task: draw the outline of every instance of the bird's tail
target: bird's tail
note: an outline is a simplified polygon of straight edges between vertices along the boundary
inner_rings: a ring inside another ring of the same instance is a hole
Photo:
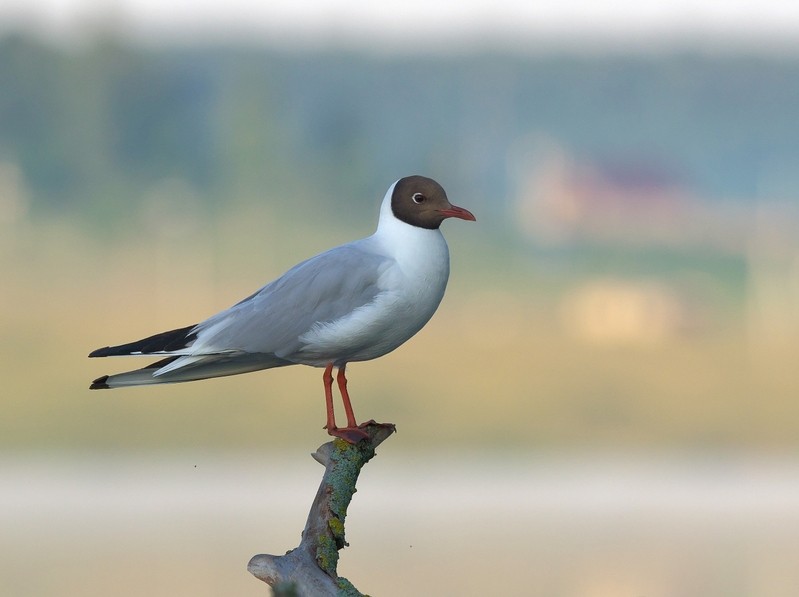
[[[133,355],[169,355],[164,358],[143,368],[112,375],[106,375],[96,379],[90,384],[90,389],[108,389],[121,387],[184,382],[231,375],[293,364],[274,355],[245,353],[238,351],[230,351],[208,354],[191,354],[191,346],[196,338],[196,325],[160,333],[141,340],[126,344],[98,349],[92,352],[89,357],[98,357]]]
[[[190,356],[173,356],[159,361],[143,368],[112,375],[105,375],[94,380],[89,389],[108,389],[134,386],[185,382],[232,375],[291,364],[281,359],[264,359],[262,355],[222,354],[218,355]]]

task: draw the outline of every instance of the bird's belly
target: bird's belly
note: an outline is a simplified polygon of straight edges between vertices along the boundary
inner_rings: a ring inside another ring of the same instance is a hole
[[[375,301],[357,309],[347,316],[336,321],[318,324],[300,338],[303,343],[302,348],[291,356],[291,360],[299,363],[317,366],[324,366],[329,363],[341,365],[347,362],[370,360],[384,355],[394,350],[418,332],[431,318],[443,296],[443,289],[427,287],[423,293],[428,296],[385,293],[379,295]]]

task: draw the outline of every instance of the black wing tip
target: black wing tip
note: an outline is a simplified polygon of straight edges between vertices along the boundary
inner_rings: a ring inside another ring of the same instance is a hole
[[[115,346],[108,346],[94,350],[88,356],[92,358],[97,357],[120,356],[160,353],[167,353],[185,348],[196,339],[197,335],[194,330],[198,324],[194,324],[185,327],[160,333],[137,341]]]
[[[94,380],[90,386],[89,390],[106,389],[110,389],[110,386],[106,383],[110,376],[105,375]]]

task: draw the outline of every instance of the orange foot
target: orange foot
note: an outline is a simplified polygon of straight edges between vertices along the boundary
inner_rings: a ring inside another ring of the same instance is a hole
[[[344,428],[337,428],[327,429],[329,435],[340,438],[351,444],[357,444],[360,440],[369,439],[368,433],[358,427],[346,427]]]
[[[355,444],[364,439],[369,439],[370,436],[364,429],[368,427],[375,426],[383,428],[390,428],[392,432],[396,431],[395,425],[391,423],[377,423],[372,419],[355,427],[351,427],[327,429],[329,435],[343,439],[351,444]]]

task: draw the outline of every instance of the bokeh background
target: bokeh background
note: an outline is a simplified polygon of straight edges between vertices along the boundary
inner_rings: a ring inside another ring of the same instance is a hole
[[[434,176],[479,222],[444,224],[452,255],[451,287],[433,321],[408,344],[381,360],[350,366],[350,385],[358,418],[396,422],[399,430],[364,472],[350,514],[340,572],[374,595],[532,595],[588,597],[791,596],[799,594],[799,40],[799,11],[792,2],[560,2],[556,3],[478,2],[195,2],[6,0],[0,8],[0,595],[82,595],[264,595],[268,589],[244,570],[251,555],[295,547],[322,470],[307,455],[326,439],[320,370],[291,368],[193,384],[89,393],[91,379],[138,363],[85,358],[90,350],[196,322],[242,298],[304,257],[373,232],[380,199],[391,182],[411,172]]]

